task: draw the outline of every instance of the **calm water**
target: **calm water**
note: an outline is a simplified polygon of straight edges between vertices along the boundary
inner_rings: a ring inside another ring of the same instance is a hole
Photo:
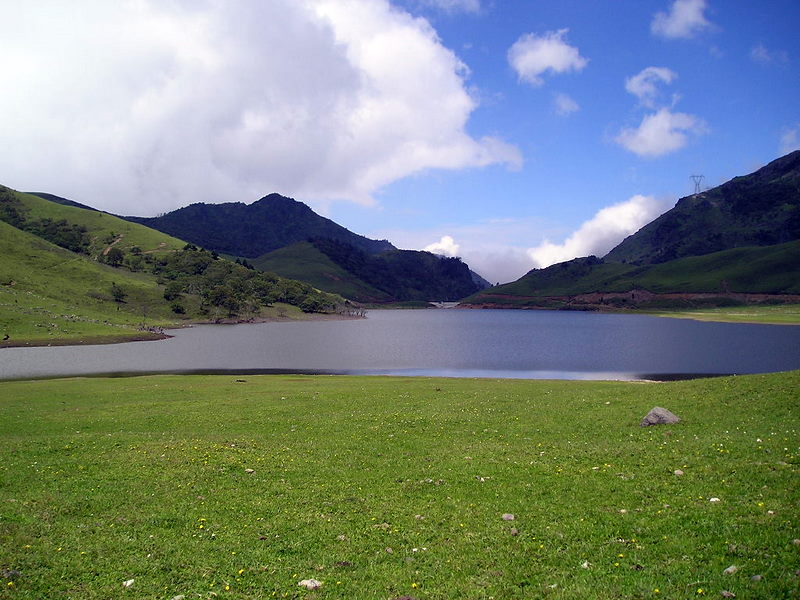
[[[372,311],[362,320],[203,326],[174,331],[174,338],[162,341],[93,346],[0,349],[0,378],[122,373],[177,372],[310,372],[582,379],[626,379],[717,374],[740,374],[800,369],[800,327],[709,323],[644,316],[542,311],[489,310],[439,310],[405,311]]]

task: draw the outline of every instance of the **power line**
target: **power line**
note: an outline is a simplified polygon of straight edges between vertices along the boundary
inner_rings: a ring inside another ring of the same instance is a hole
[[[701,175],[691,175],[690,177],[693,181],[695,185],[694,195],[695,194],[697,194],[701,192],[701,185],[704,178],[704,175],[700,174]]]

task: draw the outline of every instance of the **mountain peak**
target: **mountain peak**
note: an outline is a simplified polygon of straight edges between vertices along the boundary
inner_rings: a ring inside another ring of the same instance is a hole
[[[395,248],[384,240],[372,240],[354,233],[328,219],[317,214],[305,204],[277,193],[271,193],[250,204],[238,202],[215,204],[196,203],[154,218],[125,217],[129,220],[140,223],[200,246],[216,250],[221,253],[248,258],[254,258],[282,247],[316,237],[332,239],[350,244],[370,255]]]

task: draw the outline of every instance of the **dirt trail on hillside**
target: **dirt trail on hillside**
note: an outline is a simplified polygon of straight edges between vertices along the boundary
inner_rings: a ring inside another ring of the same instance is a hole
[[[102,251],[102,256],[107,256],[113,246],[114,246],[118,243],[124,238],[124,234],[120,234],[115,240]]]

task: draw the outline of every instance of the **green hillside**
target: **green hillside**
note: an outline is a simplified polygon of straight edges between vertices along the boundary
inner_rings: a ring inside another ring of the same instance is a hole
[[[299,242],[263,255],[250,261],[257,268],[264,271],[270,271],[284,277],[306,281],[317,288],[362,302],[387,302],[392,300],[390,295],[371,286],[338,265],[309,242]]]
[[[639,266],[605,261],[594,257],[582,258],[531,271],[517,281],[485,290],[463,300],[467,304],[482,304],[548,306],[553,305],[552,298],[603,292],[624,292],[639,289],[658,294],[675,293],[699,293],[724,295],[733,293],[800,294],[800,240],[773,246],[737,248],[701,256],[684,258],[654,265]]]
[[[553,307],[589,305],[600,308],[596,299],[570,297],[600,293],[625,293],[640,289],[646,293],[632,295],[625,299],[602,299],[600,303],[623,300],[626,307],[677,300],[649,297],[649,294],[702,294],[713,297],[680,299],[684,301],[724,304],[749,300],[740,294],[794,295],[800,292],[800,151],[795,151],[746,176],[737,177],[722,185],[682,199],[671,209],[627,238],[601,259],[594,256],[579,258],[542,269],[534,269],[515,282],[485,290],[465,299],[464,303],[491,306],[540,306]]]
[[[200,321],[237,320],[297,315],[302,312],[331,312],[344,304],[340,297],[315,290],[311,285],[256,271],[220,258],[216,253],[198,248],[143,226],[98,211],[61,204],[0,186],[0,346],[27,344],[93,342],[157,337],[159,328]]]
[[[170,310],[152,276],[109,267],[85,256],[63,249],[36,236],[0,221],[0,339],[8,335],[8,345],[22,341],[40,343],[65,339],[87,341],[111,340],[152,336],[141,327],[166,326],[180,323],[181,319]],[[113,284],[126,292],[125,302],[116,302],[112,294]]]
[[[681,199],[674,207],[626,239],[605,256],[606,261],[646,264],[659,263],[688,256],[697,256],[737,247],[776,245],[800,238],[800,151],[795,151],[746,176],[737,177],[722,185]]]
[[[21,208],[22,216],[28,224],[49,220],[53,222],[65,221],[85,229],[88,243],[86,251],[88,255],[96,258],[103,255],[110,247],[116,247],[127,255],[137,248],[144,253],[161,253],[177,250],[186,245],[184,241],[139,224],[130,222],[110,214],[94,210],[60,203],[36,195],[17,192],[0,186],[0,192],[4,197],[4,203],[14,202],[9,197],[11,194]]]

